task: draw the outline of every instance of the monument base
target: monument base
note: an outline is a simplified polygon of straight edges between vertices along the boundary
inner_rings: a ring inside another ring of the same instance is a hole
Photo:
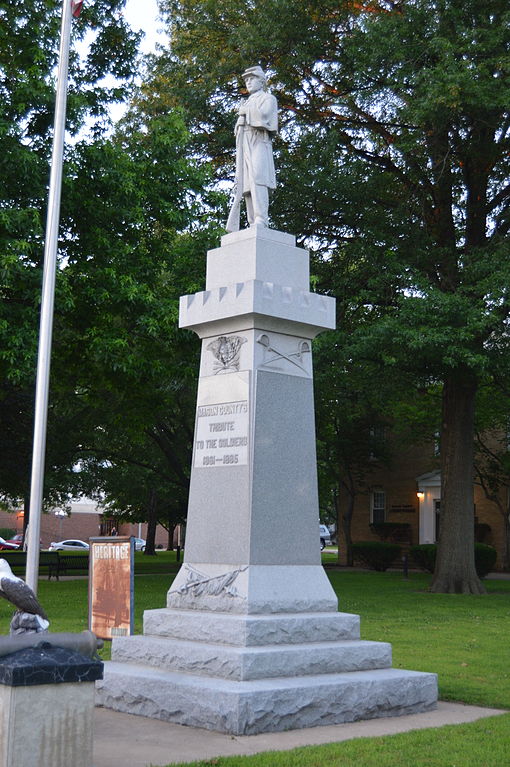
[[[435,707],[437,700],[437,675],[391,668],[391,645],[359,640],[359,616],[335,612],[290,614],[246,615],[166,609],[145,612],[145,632],[143,636],[114,638],[111,662],[105,664],[104,681],[96,683],[98,704],[115,710],[236,735],[245,735],[423,712]]]
[[[145,666],[120,664],[110,662],[104,683],[99,688],[99,698],[103,706],[120,711],[185,725],[203,728],[233,735],[247,735],[351,722],[359,720],[419,713],[434,708],[437,701],[437,689],[434,675],[408,671],[388,669],[337,674],[237,682],[166,672]]]

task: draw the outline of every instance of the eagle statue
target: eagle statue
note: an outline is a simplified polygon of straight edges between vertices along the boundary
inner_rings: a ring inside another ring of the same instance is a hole
[[[14,575],[8,562],[0,557],[0,596],[6,599],[17,609],[11,622],[10,634],[33,633],[41,633],[47,631],[49,624],[48,618],[33,591],[22,579]]]

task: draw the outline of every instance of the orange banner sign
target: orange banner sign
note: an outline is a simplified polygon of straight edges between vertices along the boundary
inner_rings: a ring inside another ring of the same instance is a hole
[[[111,639],[116,636],[125,636],[133,634],[134,571],[134,539],[128,537],[90,538],[89,575],[89,629],[102,639]]]

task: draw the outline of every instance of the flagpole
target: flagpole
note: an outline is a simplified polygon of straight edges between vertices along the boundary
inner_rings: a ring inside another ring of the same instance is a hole
[[[52,156],[48,200],[42,290],[35,402],[35,414],[30,497],[26,581],[33,591],[37,594],[41,518],[43,494],[49,386],[54,302],[59,224],[66,109],[69,53],[72,9],[72,0],[63,0],[60,46],[57,82]]]

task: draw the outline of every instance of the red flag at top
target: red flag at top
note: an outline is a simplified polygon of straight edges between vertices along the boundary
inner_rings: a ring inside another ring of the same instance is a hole
[[[82,8],[83,2],[83,0],[71,0],[71,8],[73,17],[77,18],[80,14]]]

